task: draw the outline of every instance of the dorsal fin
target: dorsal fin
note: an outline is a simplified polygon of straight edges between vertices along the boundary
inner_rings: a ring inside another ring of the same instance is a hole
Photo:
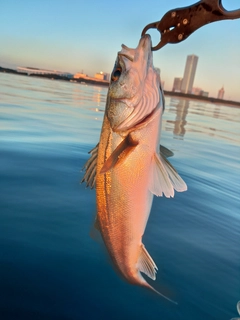
[[[96,170],[97,162],[98,150],[99,142],[93,149],[88,152],[92,155],[91,156],[85,164],[83,168],[84,169],[86,170],[83,178],[81,181],[81,183],[86,182],[87,188],[89,185],[91,189],[95,187],[96,179]]]

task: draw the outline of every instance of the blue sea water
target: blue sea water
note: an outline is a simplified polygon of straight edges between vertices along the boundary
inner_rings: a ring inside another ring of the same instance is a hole
[[[236,304],[240,297],[240,137],[240,108],[197,101],[166,97],[166,109],[164,114],[161,143],[173,151],[175,156],[170,159],[188,185],[188,192],[177,193],[174,199],[155,198],[143,242],[159,268],[156,282],[150,282],[155,288],[176,301],[178,305],[172,304],[146,289],[128,284],[116,274],[102,244],[93,240],[89,235],[96,209],[94,190],[89,190],[80,182],[84,174],[81,169],[88,157],[88,152],[98,142],[108,88],[14,75],[0,74],[0,320],[36,320],[120,319],[205,320],[229,320],[237,315]]]

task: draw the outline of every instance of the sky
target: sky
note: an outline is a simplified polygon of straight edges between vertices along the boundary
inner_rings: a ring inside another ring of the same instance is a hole
[[[121,43],[133,48],[137,46],[143,29],[147,24],[160,20],[165,13],[172,9],[187,6],[196,2],[198,0],[120,0],[23,0],[0,0],[0,66],[14,68],[19,66],[43,68],[68,72],[72,73],[83,72],[91,76],[100,71],[111,73],[116,58],[117,52],[121,50]],[[203,27],[195,32],[186,40],[178,44],[169,44],[154,53],[154,66],[161,69],[161,79],[165,82],[165,90],[172,90],[174,77],[183,77],[187,55],[194,54],[199,57],[194,86],[209,92],[209,96],[216,97],[219,89],[224,85],[225,93],[224,99],[240,101],[240,19],[216,22]],[[228,10],[240,9],[240,0],[222,0],[223,6]],[[152,30],[150,34],[154,45],[158,43],[160,35],[156,30]]]

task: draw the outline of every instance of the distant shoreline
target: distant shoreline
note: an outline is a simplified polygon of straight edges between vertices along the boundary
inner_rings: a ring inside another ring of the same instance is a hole
[[[236,101],[220,99],[211,97],[207,97],[198,95],[191,94],[187,94],[180,92],[176,92],[164,90],[164,93],[166,96],[179,97],[185,98],[193,100],[204,101],[217,104],[231,105],[232,106],[240,107],[240,102]]]
[[[109,86],[109,82],[108,82],[104,80],[96,79],[86,77],[78,78],[70,78],[62,76],[55,74],[34,74],[34,73],[29,75],[26,73],[21,73],[13,69],[6,68],[0,67],[0,72],[21,75],[26,76],[43,78],[55,80],[63,80],[65,81],[78,83],[87,84],[97,85],[107,87]],[[240,107],[240,102],[236,101],[229,100],[225,100],[211,97],[206,97],[198,95],[191,94],[187,94],[180,92],[176,92],[164,90],[164,94],[167,96],[178,97],[192,99],[196,100],[209,102],[211,103],[228,105]]]

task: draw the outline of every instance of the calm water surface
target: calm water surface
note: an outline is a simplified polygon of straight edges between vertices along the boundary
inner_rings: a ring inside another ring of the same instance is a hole
[[[188,185],[188,192],[177,193],[174,199],[155,198],[143,241],[159,268],[157,279],[152,285],[157,289],[178,302],[178,307],[143,288],[129,285],[116,274],[102,244],[93,240],[89,235],[96,209],[95,202],[95,191],[87,189],[79,183],[83,176],[81,169],[88,157],[87,153],[98,142],[107,92],[106,88],[6,74],[0,74],[0,319],[22,320],[47,319],[108,319],[217,320],[229,320],[237,315],[236,304],[240,297],[240,162],[240,109],[223,105],[166,97],[166,108],[163,119],[162,144],[174,152],[174,156],[170,159]]]

